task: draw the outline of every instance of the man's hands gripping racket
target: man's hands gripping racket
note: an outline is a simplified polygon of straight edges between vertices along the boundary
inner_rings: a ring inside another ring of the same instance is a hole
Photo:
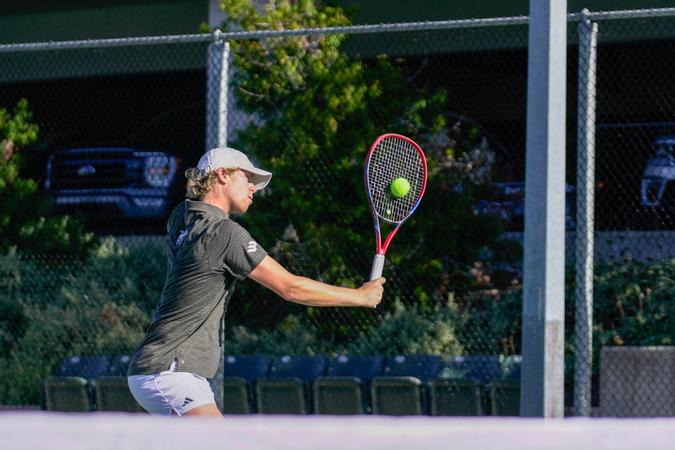
[[[425,191],[427,179],[427,165],[425,156],[420,146],[410,139],[401,135],[389,133],[378,137],[372,145],[366,158],[364,176],[366,191],[373,217],[376,242],[376,253],[373,261],[370,280],[375,280],[381,276],[385,259],[385,254],[389,245],[401,226],[412,214],[418,206]],[[395,226],[382,244],[380,220]]]

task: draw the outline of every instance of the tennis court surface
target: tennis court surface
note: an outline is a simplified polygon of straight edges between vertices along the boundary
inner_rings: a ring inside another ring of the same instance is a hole
[[[675,418],[627,419],[580,419],[468,418],[398,417],[364,416],[347,417],[325,416],[308,416],[304,417],[274,416],[226,417],[224,421],[217,419],[165,418],[134,414],[76,414],[37,412],[8,412],[0,414],[0,432],[2,436],[2,448],[17,450],[31,449],[40,450],[111,450],[115,449],[164,450],[175,449],[214,450],[235,449],[240,450],[367,449],[408,450],[412,448],[465,450],[518,449],[556,449],[649,450],[672,449],[675,442]]]

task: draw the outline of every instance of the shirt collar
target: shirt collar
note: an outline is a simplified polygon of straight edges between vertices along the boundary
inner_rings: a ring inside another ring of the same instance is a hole
[[[211,217],[218,220],[229,219],[229,214],[225,212],[225,211],[218,207],[202,201],[186,200],[186,214],[202,213]]]

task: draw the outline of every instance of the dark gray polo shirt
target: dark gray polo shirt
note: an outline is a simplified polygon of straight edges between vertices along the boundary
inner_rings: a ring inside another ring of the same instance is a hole
[[[237,280],[244,280],[267,254],[245,229],[235,222],[220,208],[203,202],[187,200],[175,208],[167,224],[167,249],[168,263],[166,280],[158,306],[147,334],[131,360],[128,375],[150,374],[168,370],[175,361],[174,371],[191,372],[211,379],[216,373],[222,351],[222,339],[225,313]]]

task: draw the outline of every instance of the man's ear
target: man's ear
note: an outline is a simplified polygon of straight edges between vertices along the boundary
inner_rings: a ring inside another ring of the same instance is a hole
[[[230,175],[225,169],[219,168],[218,170],[217,168],[218,180],[224,185],[230,184],[229,183],[229,179]]]

